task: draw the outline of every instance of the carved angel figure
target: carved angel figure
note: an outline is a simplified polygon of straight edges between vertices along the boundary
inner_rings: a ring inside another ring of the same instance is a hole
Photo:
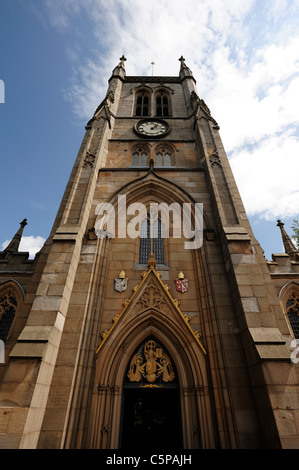
[[[143,358],[138,354],[140,353],[136,353],[133,357],[131,361],[130,367],[128,372],[128,376],[131,382],[139,382],[144,371],[145,364],[143,365],[142,366]]]

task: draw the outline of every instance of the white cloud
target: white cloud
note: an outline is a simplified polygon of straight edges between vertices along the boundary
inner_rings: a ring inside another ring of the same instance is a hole
[[[29,252],[29,256],[30,258],[34,258],[35,254],[40,251],[46,240],[43,237],[39,236],[23,236],[21,240],[19,248],[19,252]],[[10,240],[6,240],[2,245],[2,250],[3,250],[7,247],[10,242]]]
[[[299,201],[298,171],[299,143],[298,139],[293,136],[288,132],[272,137],[266,137],[257,147],[250,151],[248,150],[233,153],[230,161],[232,169],[239,187],[242,198],[249,215],[263,216],[266,220],[285,217],[293,217],[298,213]]]

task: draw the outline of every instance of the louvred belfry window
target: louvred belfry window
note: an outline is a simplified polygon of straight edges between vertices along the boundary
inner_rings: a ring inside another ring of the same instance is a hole
[[[170,116],[170,112],[169,97],[167,93],[163,91],[159,91],[156,96],[156,115],[159,116],[163,116],[165,117]]]
[[[136,110],[135,112],[136,116],[149,116],[149,103],[150,105],[149,95],[147,91],[145,90],[140,90],[136,96]]]

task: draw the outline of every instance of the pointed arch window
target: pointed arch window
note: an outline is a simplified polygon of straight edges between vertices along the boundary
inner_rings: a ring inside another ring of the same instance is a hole
[[[165,145],[166,146],[160,146],[156,151],[156,166],[160,166],[169,167],[174,166],[174,156],[173,152],[171,148]]]
[[[169,95],[166,91],[162,90],[161,90],[157,92],[156,97],[156,115],[165,117],[170,116],[170,99]]]
[[[17,308],[17,301],[16,297],[14,293],[11,289],[7,289],[0,293],[0,339],[5,342],[9,334],[16,312]]]
[[[132,153],[132,166],[148,166],[148,149],[144,146],[139,146],[135,148]]]
[[[299,339],[299,296],[294,293],[293,293],[289,295],[289,296],[286,303],[286,313],[291,327],[294,335],[295,339]]]
[[[148,92],[148,91],[143,89],[139,91],[136,95],[136,107],[135,112],[136,116],[149,116],[150,114],[150,96]]]
[[[139,261],[140,264],[147,264],[151,254],[151,251],[154,255],[155,259],[158,264],[164,264],[164,242],[162,236],[162,226],[161,221],[159,217],[152,217],[152,222],[149,212],[147,216],[141,223],[140,230],[140,238]]]

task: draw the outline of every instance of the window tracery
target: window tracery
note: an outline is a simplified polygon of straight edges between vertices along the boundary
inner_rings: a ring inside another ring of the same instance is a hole
[[[151,253],[153,253],[156,261],[159,265],[164,263],[164,244],[162,236],[162,226],[161,221],[159,217],[154,215],[151,221],[150,212],[147,216],[141,223],[140,228],[140,236],[139,259],[139,264],[147,264],[150,257]]]
[[[132,151],[132,166],[148,166],[149,157],[148,159],[149,152],[148,149],[143,145],[142,145],[135,147]]]
[[[136,93],[136,105],[135,112],[136,116],[149,116],[150,114],[150,96],[147,90],[143,89]]]
[[[161,146],[159,146],[156,150],[156,165],[159,166],[169,167],[174,166],[174,155],[172,150],[169,146],[165,145]]]
[[[14,293],[10,288],[0,293],[0,339],[5,342],[7,338],[13,322],[16,313],[17,307],[17,301],[16,297]]]
[[[279,293],[280,304],[290,333],[295,339],[299,339],[299,283],[291,281],[284,285],[281,289]]]
[[[156,93],[155,97],[156,101],[156,115],[159,116],[163,116],[165,117],[170,116],[170,101],[169,94],[164,90],[160,90]]]
[[[286,314],[293,332],[295,339],[299,339],[299,297],[294,292],[288,296],[286,303]]]

